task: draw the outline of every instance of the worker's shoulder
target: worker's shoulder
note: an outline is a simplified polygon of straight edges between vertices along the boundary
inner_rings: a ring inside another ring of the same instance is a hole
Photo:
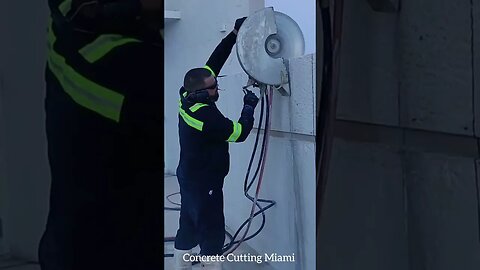
[[[156,61],[163,56],[163,47],[159,44],[140,40],[130,39],[131,41],[124,44],[116,47],[110,52],[112,57],[121,57],[123,58],[128,57],[139,60],[146,61]],[[129,40],[129,38],[125,38],[125,40]]]
[[[110,69],[113,71],[122,72],[126,72],[133,76],[133,73],[154,74],[159,74],[163,68],[163,50],[161,46],[156,44],[139,40],[129,40],[126,38],[124,43],[120,45],[110,49],[108,53],[97,63],[98,67],[102,67]]]
[[[197,103],[189,107],[189,111],[194,115],[200,119],[204,121],[211,121],[215,122],[221,120],[223,120],[224,116],[223,115],[216,106],[215,104],[209,104]]]
[[[130,40],[132,41],[125,44],[125,45],[121,47],[133,50],[144,50],[153,51],[159,53],[164,51],[160,50],[162,49],[162,43],[158,42],[146,41],[146,40],[131,38],[127,36],[126,36],[122,38],[126,40]]]
[[[116,36],[113,38],[108,39],[108,35],[107,38],[100,37],[94,42],[88,45],[91,47],[98,48],[97,51],[106,51],[101,59],[107,62],[112,62],[120,64],[120,65],[125,64],[131,65],[140,64],[156,65],[157,66],[163,65],[163,47],[161,43],[148,42],[140,39],[137,39],[126,36]],[[107,43],[103,41],[107,39]]]

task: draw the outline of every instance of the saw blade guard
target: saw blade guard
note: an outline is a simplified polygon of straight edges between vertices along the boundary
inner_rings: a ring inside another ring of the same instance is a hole
[[[302,31],[296,22],[286,14],[280,12],[274,11],[273,6],[260,10],[249,16],[244,22],[238,33],[236,42],[238,59],[241,66],[247,75],[259,83],[267,85],[278,86],[288,83],[288,74],[287,61],[291,58],[300,56],[304,54],[305,47],[305,43]]]

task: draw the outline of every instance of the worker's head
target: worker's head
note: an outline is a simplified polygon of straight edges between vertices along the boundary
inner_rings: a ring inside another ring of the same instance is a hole
[[[206,99],[213,102],[217,101],[219,97],[218,90],[218,84],[216,78],[212,75],[210,71],[204,68],[194,68],[187,72],[184,78],[184,87],[191,97],[200,97],[200,99]],[[199,100],[196,101],[200,102]]]

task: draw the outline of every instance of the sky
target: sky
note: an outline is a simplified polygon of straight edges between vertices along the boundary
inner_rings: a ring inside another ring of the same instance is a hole
[[[289,16],[294,20],[295,20],[300,27],[303,33],[305,40],[305,53],[310,54],[315,53],[315,8],[316,10],[315,0],[265,0],[265,6],[267,7],[272,6],[276,12],[277,11],[284,13]]]

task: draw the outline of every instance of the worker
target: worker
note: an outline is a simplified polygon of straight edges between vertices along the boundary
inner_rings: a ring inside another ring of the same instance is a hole
[[[163,262],[162,254],[161,209],[163,202],[161,188],[163,176],[162,148],[163,112],[163,39],[160,33],[163,26],[163,0],[102,0],[49,0],[50,15],[48,34],[48,61],[45,74],[46,84],[46,97],[45,102],[48,155],[51,172],[50,207],[45,231],[39,244],[39,261],[42,270],[128,269],[159,270]]]
[[[236,19],[234,29],[217,46],[208,60],[205,67],[192,69],[187,72],[184,78],[184,83],[180,90],[179,115],[180,160],[177,170],[177,176],[180,188],[181,206],[179,225],[175,240],[174,254],[176,270],[192,269],[192,262],[188,257],[194,247],[199,245],[201,249],[200,255],[222,255],[225,238],[225,225],[223,209],[223,188],[224,180],[229,170],[229,161],[228,142],[234,142],[238,143],[245,141],[253,126],[254,120],[254,111],[259,99],[253,92],[247,91],[243,99],[244,105],[237,123],[223,116],[215,104],[219,97],[217,76],[229,56],[236,41],[236,36],[245,18]],[[221,262],[207,261],[201,263],[205,269],[221,269]]]

